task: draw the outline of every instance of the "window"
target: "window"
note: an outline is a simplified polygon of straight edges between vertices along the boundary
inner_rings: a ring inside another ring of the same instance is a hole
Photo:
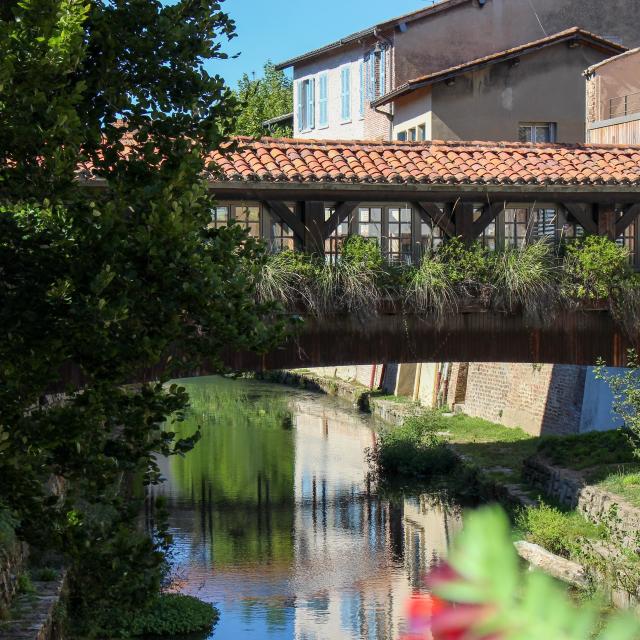
[[[322,73],[319,78],[319,118],[318,127],[328,127],[328,78],[327,73]]]
[[[410,263],[412,260],[412,211],[410,208],[388,207],[388,257],[390,262],[401,263]]]
[[[420,249],[422,254],[437,250],[442,245],[444,236],[442,231],[438,225],[430,225],[423,221],[420,222],[420,237],[419,241]]]
[[[351,78],[350,67],[342,67],[341,74],[341,118],[344,123],[351,119]]]
[[[636,263],[637,251],[637,246],[636,242],[637,236],[636,232],[637,222],[634,222],[626,228],[622,235],[617,240],[617,244],[626,247],[629,251],[630,257],[630,261],[633,265]]]
[[[387,48],[378,44],[374,50],[365,58],[368,67],[367,82],[367,95],[370,102],[385,94],[386,89],[386,79],[387,53]]]
[[[397,136],[397,140],[400,141],[406,141],[407,139],[407,132],[405,131],[401,131],[403,132],[398,132]]]
[[[361,207],[358,209],[357,226],[356,234],[368,238],[375,238],[380,245],[382,237],[382,207]]]
[[[520,142],[543,143],[554,143],[557,139],[557,127],[556,123],[525,123],[527,122],[519,124],[519,138]]]
[[[481,233],[478,239],[482,246],[491,251],[495,251],[498,243],[497,238],[497,216]],[[482,214],[483,210],[483,206],[476,206],[473,213],[474,222],[478,220]]]
[[[260,206],[236,206],[234,209],[234,222],[249,230],[250,235],[253,237],[260,237]]]
[[[211,223],[207,226],[210,228],[218,228],[226,226],[229,224],[229,206],[214,206],[211,211]]]
[[[417,140],[420,141],[425,141],[426,139],[426,125],[422,124],[417,127]]]
[[[410,128],[407,133],[408,135],[408,140],[414,142],[412,141],[416,141],[417,137],[417,135],[416,128]]]
[[[315,78],[303,80],[298,82],[298,131],[306,131],[315,128]]]
[[[340,253],[342,245],[349,235],[349,218],[339,225],[333,233],[325,241],[325,258],[328,262],[335,263]],[[325,221],[329,219],[336,209],[333,207],[327,207],[325,210]]]
[[[504,210],[504,228],[505,248],[518,248],[524,246],[527,240],[528,216],[528,208],[508,208]]]
[[[273,220],[271,228],[271,251],[278,252],[285,250],[294,250],[295,246],[294,234],[292,229],[284,222]]]
[[[532,210],[532,234],[538,239],[547,238],[555,242],[557,235],[557,211],[553,208],[537,208]]]

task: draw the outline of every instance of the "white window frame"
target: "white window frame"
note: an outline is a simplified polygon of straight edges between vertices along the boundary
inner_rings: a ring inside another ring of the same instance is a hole
[[[536,132],[538,128],[548,128],[549,132],[549,143],[551,144],[557,142],[557,131],[558,127],[556,122],[547,122],[539,121],[541,122],[526,121],[524,122],[519,122],[518,127],[518,139],[520,139],[520,129],[527,128],[531,129],[532,137],[532,143],[537,142],[537,136]]]

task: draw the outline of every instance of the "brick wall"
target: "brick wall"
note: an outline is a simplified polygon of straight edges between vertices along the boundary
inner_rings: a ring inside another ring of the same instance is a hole
[[[543,365],[496,363],[469,363],[463,411],[472,416],[479,417],[511,427],[520,427],[533,435],[570,434],[579,432],[580,419],[586,372],[586,367],[562,365]],[[449,397],[455,397],[456,391],[450,385]]]

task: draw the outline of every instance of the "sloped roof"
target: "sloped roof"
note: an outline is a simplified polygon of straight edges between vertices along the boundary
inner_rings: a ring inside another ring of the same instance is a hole
[[[472,2],[472,0],[441,0],[433,5],[396,17],[355,33],[351,34],[324,46],[310,51],[275,65],[276,70],[281,70],[311,59],[315,57],[357,42],[363,38],[374,35],[377,31],[386,31],[402,24],[411,22],[433,14],[442,12],[460,5]]]
[[[543,38],[473,60],[410,80],[399,87],[372,102],[372,106],[377,107],[390,102],[417,89],[453,78],[459,75],[490,65],[517,58],[563,42],[579,42],[596,49],[612,55],[627,52],[627,48],[607,39],[577,27],[574,27]]]
[[[600,68],[613,62],[619,61],[620,59],[640,54],[640,48],[637,48],[626,51],[619,55],[611,57],[596,64],[591,66],[585,71],[585,75],[591,74]],[[640,55],[639,60],[640,62]]]
[[[319,183],[492,185],[630,185],[640,187],[640,146],[587,145],[579,144],[530,144],[506,142],[444,142],[436,141],[415,143],[403,142],[329,141],[266,138],[259,141],[240,137],[228,152],[224,150],[214,152],[211,157],[216,166],[211,179],[222,182],[306,184]]]

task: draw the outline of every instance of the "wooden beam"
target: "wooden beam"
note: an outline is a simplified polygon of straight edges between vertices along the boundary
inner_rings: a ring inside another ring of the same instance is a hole
[[[616,222],[616,238],[620,237],[631,224],[637,219],[640,214],[640,203],[636,203],[625,207],[622,218]]]
[[[473,240],[473,214],[474,208],[472,203],[462,202],[458,201],[455,203],[451,203],[454,219],[456,236],[460,237],[465,244],[471,244]]]
[[[455,228],[450,213],[442,210],[436,204],[429,202],[416,202],[411,203],[415,206],[417,212],[425,223],[431,226],[436,225],[450,238],[455,237]]]
[[[473,239],[477,239],[483,232],[495,219],[502,211],[504,208],[504,203],[496,203],[492,204],[488,204],[484,206],[480,217],[473,224],[472,235],[473,233]]]
[[[304,244],[305,238],[305,227],[302,221],[281,201],[267,200],[265,203],[272,213],[277,216],[291,228],[301,243]]]
[[[598,235],[606,237],[613,241],[616,239],[616,224],[617,212],[613,204],[599,204],[594,207],[597,213],[597,227]]]
[[[567,211],[581,224],[587,234],[594,235],[598,235],[598,226],[594,219],[591,208],[590,206],[579,204],[563,202],[562,204]]]
[[[303,209],[303,220],[305,228],[305,233],[303,247],[305,252],[320,256],[324,256],[324,242],[325,204],[321,201],[310,201],[302,203]]]
[[[328,239],[341,223],[343,223],[353,211],[353,210],[359,206],[360,202],[350,201],[346,201],[337,204],[333,213],[327,221],[325,222],[323,235],[324,239]]]

